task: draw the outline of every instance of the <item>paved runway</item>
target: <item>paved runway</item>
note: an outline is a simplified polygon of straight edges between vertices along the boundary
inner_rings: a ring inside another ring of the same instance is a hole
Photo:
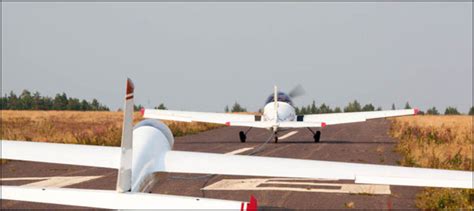
[[[252,194],[256,197],[261,208],[306,209],[350,208],[365,209],[391,209],[414,208],[415,195],[421,188],[382,185],[376,186],[355,184],[351,181],[331,181],[231,176],[158,173],[159,183],[153,188],[152,193],[170,194],[223,199],[247,201]],[[311,133],[306,129],[284,131],[279,134],[279,143],[275,144],[271,141],[263,147],[261,151],[255,153],[256,156],[263,156],[362,163],[396,165],[399,157],[394,151],[394,140],[388,134],[390,122],[382,119],[360,123],[332,126],[322,129],[321,143],[314,143]],[[73,166],[35,163],[31,162],[10,161],[1,165],[2,175],[1,185],[37,185],[56,186],[75,188],[114,189],[117,175],[115,170]],[[248,128],[230,127],[225,127],[193,135],[176,138],[174,149],[192,151],[238,154],[244,155],[255,152],[271,134],[268,130],[253,129],[248,133],[247,143],[239,143],[238,132]],[[72,208],[67,206],[2,200],[1,208]]]

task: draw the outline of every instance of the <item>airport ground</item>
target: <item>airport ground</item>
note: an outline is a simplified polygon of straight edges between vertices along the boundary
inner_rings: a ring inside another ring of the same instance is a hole
[[[306,209],[339,209],[346,208],[369,209],[398,209],[415,208],[415,198],[420,189],[415,187],[358,185],[350,181],[300,180],[292,179],[244,177],[213,175],[179,174],[158,173],[159,181],[152,190],[153,193],[169,194],[222,199],[247,201],[252,194],[256,197],[260,208]],[[320,143],[314,143],[310,132],[306,129],[301,129],[281,132],[279,143],[270,142],[264,146],[262,151],[255,153],[256,156],[263,156],[376,164],[391,165],[397,165],[401,157],[394,151],[395,141],[389,134],[390,120],[379,119],[360,123],[333,126],[323,129]],[[1,165],[2,177],[1,185],[35,185],[114,190],[116,181],[116,171],[107,169],[15,161],[9,161]],[[248,139],[246,143],[239,143],[238,132],[247,128],[231,127],[223,127],[196,134],[176,138],[174,149],[191,151],[240,154],[245,155],[253,152],[270,136],[269,131],[258,129],[252,129],[248,134]],[[18,208],[73,208],[67,206],[2,200],[1,209]],[[14,180],[4,180],[4,178],[17,178]]]

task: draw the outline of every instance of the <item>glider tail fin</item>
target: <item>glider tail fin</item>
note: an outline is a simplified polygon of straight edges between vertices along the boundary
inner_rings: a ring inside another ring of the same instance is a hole
[[[133,82],[129,79],[127,79],[126,88],[126,92],[124,109],[123,126],[122,130],[121,147],[120,166],[118,174],[116,190],[119,192],[127,192],[131,190],[132,164],[132,150],[133,128],[133,114],[134,104],[133,100],[134,94],[134,86]]]

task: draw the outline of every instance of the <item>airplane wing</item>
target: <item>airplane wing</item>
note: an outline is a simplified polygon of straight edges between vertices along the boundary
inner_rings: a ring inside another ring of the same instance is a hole
[[[411,186],[466,188],[473,188],[473,172],[465,171],[445,170],[379,165],[324,161],[263,157],[257,156],[235,155],[207,153],[176,151],[167,152],[163,163],[155,168],[157,171],[185,173],[215,174],[249,176],[286,177],[302,178],[346,180],[353,180],[357,183]]]
[[[380,111],[358,112],[339,113],[319,114],[314,114],[306,115],[302,116],[302,122],[324,122],[328,125],[342,124],[347,123],[361,122],[365,121],[369,119],[381,118],[390,117],[410,115],[415,115],[418,113],[418,109],[406,109],[402,110],[392,110]]]
[[[75,189],[69,188],[48,188],[28,187],[6,186],[0,186],[2,194],[0,196],[2,200],[13,200],[34,202],[55,204],[108,209],[197,209],[205,210],[214,209],[247,210],[252,210],[251,208],[256,206],[256,201],[252,197],[249,203],[235,201],[201,198],[182,196],[178,196],[158,194],[138,193],[134,192],[120,193],[116,191],[108,190]]]
[[[209,153],[176,151],[172,150],[162,154],[158,155],[163,162],[158,162],[153,168],[155,172],[193,173],[202,174],[215,174],[249,176],[288,177],[322,179],[353,180],[358,183],[415,186],[465,188],[473,188],[473,172],[466,171],[444,170],[393,166],[324,161],[266,157]],[[119,168],[120,147],[108,147],[47,143],[40,143],[20,141],[2,141],[2,159],[8,159],[78,165],[112,168]],[[76,150],[78,148],[86,150]]]
[[[52,163],[97,167],[118,169],[120,165],[120,147],[99,146],[72,144],[46,143],[40,142],[18,141],[1,140],[1,158],[6,159]]]
[[[181,121],[188,122],[205,122],[210,123],[225,124],[231,122],[254,122],[258,119],[259,121],[260,116],[245,114],[220,113],[204,112],[199,112],[179,111],[171,110],[149,109],[142,109],[141,112],[144,118],[147,118],[165,120]]]

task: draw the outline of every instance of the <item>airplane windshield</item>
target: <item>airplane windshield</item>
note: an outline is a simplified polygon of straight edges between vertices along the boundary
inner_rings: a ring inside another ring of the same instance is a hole
[[[286,94],[282,92],[279,92],[277,96],[278,98],[277,100],[280,102],[284,102],[289,104],[292,105],[292,102],[290,97]],[[273,94],[271,95],[267,98],[266,103],[267,104],[274,101],[274,96]]]

